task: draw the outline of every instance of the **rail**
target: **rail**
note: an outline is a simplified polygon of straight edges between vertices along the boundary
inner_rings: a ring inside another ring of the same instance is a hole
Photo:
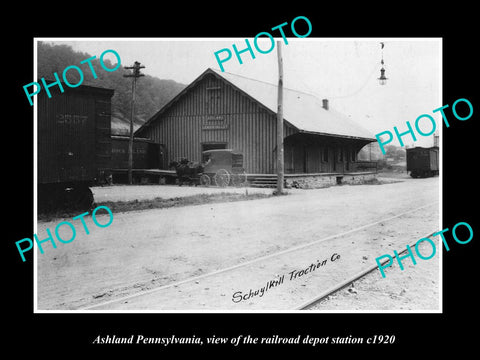
[[[110,300],[78,308],[75,310],[90,311],[100,310],[102,307],[120,303],[132,298],[148,295],[165,289],[178,286],[185,283],[189,283],[244,267],[255,263],[262,262],[268,259],[275,258],[285,254],[290,253],[313,246],[319,243],[329,240],[342,237],[385,222],[423,209],[439,203],[437,201],[423,206],[406,211],[402,213],[391,216],[336,234],[332,235],[306,243],[284,249],[279,251],[246,261],[224,268],[207,273],[195,276],[167,284],[137,293],[127,295],[122,297],[118,297]],[[369,272],[375,270],[378,266],[375,264],[346,280],[329,289],[325,292],[301,304],[294,306],[294,310],[302,310],[307,308],[318,301],[332,293],[347,285]]]

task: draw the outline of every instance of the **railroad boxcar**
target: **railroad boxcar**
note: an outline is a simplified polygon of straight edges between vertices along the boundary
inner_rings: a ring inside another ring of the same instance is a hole
[[[160,145],[151,140],[144,138],[139,138],[135,137],[133,143],[133,169],[158,169],[160,166]],[[112,148],[111,169],[128,169],[128,156],[129,136],[112,135]]]
[[[59,208],[78,209],[89,209],[93,204],[93,195],[89,187],[106,175],[111,162],[111,99],[115,90],[84,85],[73,88],[63,85],[64,93],[57,85],[50,88],[51,95],[50,99],[43,91],[37,95],[38,108],[37,117],[37,173],[38,207],[39,211],[50,210]]]
[[[422,148],[424,147],[416,147],[414,148],[410,148],[406,150],[407,166],[407,172],[410,171],[410,176],[414,178],[423,177],[429,177],[434,176],[439,174],[439,147]]]
[[[163,154],[161,145],[151,140],[144,138],[135,137],[133,143],[132,155],[133,159],[132,170],[133,168],[133,182],[137,183],[147,179],[151,181],[158,180],[159,175],[150,173],[146,170],[160,169],[162,166]],[[119,135],[112,135],[112,152],[110,168],[113,178],[113,183],[126,183],[128,180],[127,172],[128,166],[129,136]]]

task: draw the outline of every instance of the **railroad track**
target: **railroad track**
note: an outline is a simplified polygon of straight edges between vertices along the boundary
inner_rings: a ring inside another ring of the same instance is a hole
[[[133,294],[88,306],[79,308],[78,310],[97,310],[111,306],[115,308],[115,304],[123,303],[127,302],[131,299],[155,293],[184,284],[191,283],[198,283],[200,280],[210,278],[220,274],[229,272],[271,259],[296,251],[307,248],[326,241],[343,237],[368,228],[421,210],[439,203],[437,201],[408,211],[349,230],[344,232],[329,236],[307,243],[292,247],[266,255],[247,261],[228,267],[168,284]],[[294,310],[304,310],[326,297],[368,274],[378,268],[376,264],[370,266],[318,295],[294,307]],[[434,234],[431,232],[426,238]],[[405,250],[399,254],[404,254]]]
[[[294,309],[296,310],[307,310],[324,299],[342,289],[355,282],[359,280],[368,274],[376,270],[379,267],[376,265],[371,265],[371,266],[359,272],[342,282],[332,287],[318,295],[308,300],[303,302]],[[429,238],[435,233],[431,231],[428,235],[420,237],[423,238]],[[407,252],[407,249],[406,249],[398,253],[399,256]],[[415,247],[416,241],[412,243],[411,242],[410,247]],[[383,265],[389,260],[381,261],[381,265]],[[392,253],[391,257],[395,259],[396,258]]]

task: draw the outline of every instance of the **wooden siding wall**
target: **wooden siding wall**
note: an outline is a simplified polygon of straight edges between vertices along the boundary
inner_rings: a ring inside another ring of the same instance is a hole
[[[58,87],[51,87],[52,97],[48,98],[42,91],[37,98],[38,103],[37,136],[38,141],[37,146],[38,184],[85,181],[90,182],[97,178],[100,171],[110,166],[111,154],[111,98],[113,90],[84,86],[76,88],[69,88],[63,84],[65,90],[62,94]]]
[[[95,177],[95,165],[96,160],[95,149],[96,130],[95,125],[95,98],[80,96],[74,96],[66,94],[56,94],[49,98],[45,95],[39,95],[38,100],[38,179],[38,183],[51,183],[88,180]]]
[[[99,98],[95,99],[95,142],[96,168],[99,172],[110,167],[112,146],[111,133],[111,100],[108,96],[107,98]]]
[[[326,136],[303,134],[296,134],[289,136],[284,140],[284,163],[285,173],[327,173],[336,172],[341,173],[355,170],[354,164],[358,157],[358,153],[365,143],[365,141],[360,140],[336,138]],[[352,161],[352,152],[355,155]],[[324,157],[327,150],[327,158]]]
[[[202,144],[211,143],[225,143],[226,147],[244,153],[244,166],[247,173],[275,173],[276,121],[275,116],[225,82],[210,74],[201,80],[160,115],[146,130],[144,135],[165,146],[167,151],[165,164],[183,157],[195,162],[201,162]],[[286,135],[292,134],[295,130],[286,125],[284,129]]]

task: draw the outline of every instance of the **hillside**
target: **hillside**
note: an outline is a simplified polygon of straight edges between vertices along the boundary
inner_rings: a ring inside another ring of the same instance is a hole
[[[83,84],[94,86],[115,89],[112,99],[112,134],[128,134],[131,109],[130,110],[132,93],[131,88],[131,78],[122,77],[128,72],[122,68],[112,72],[106,72],[101,68],[98,57],[92,63],[98,78],[94,79],[91,71],[87,70],[87,64],[79,66],[85,67]],[[146,74],[137,81],[134,129],[138,128],[186,86],[171,80],[160,79]],[[62,45],[52,45],[42,42],[38,42],[38,78],[53,79],[53,73],[57,72],[60,78],[65,68],[71,65],[78,65],[84,60],[92,56],[88,53],[76,52],[70,46]],[[71,70],[68,74],[68,80],[74,85],[79,79],[78,74]],[[105,59],[105,65],[111,69],[115,66]]]

